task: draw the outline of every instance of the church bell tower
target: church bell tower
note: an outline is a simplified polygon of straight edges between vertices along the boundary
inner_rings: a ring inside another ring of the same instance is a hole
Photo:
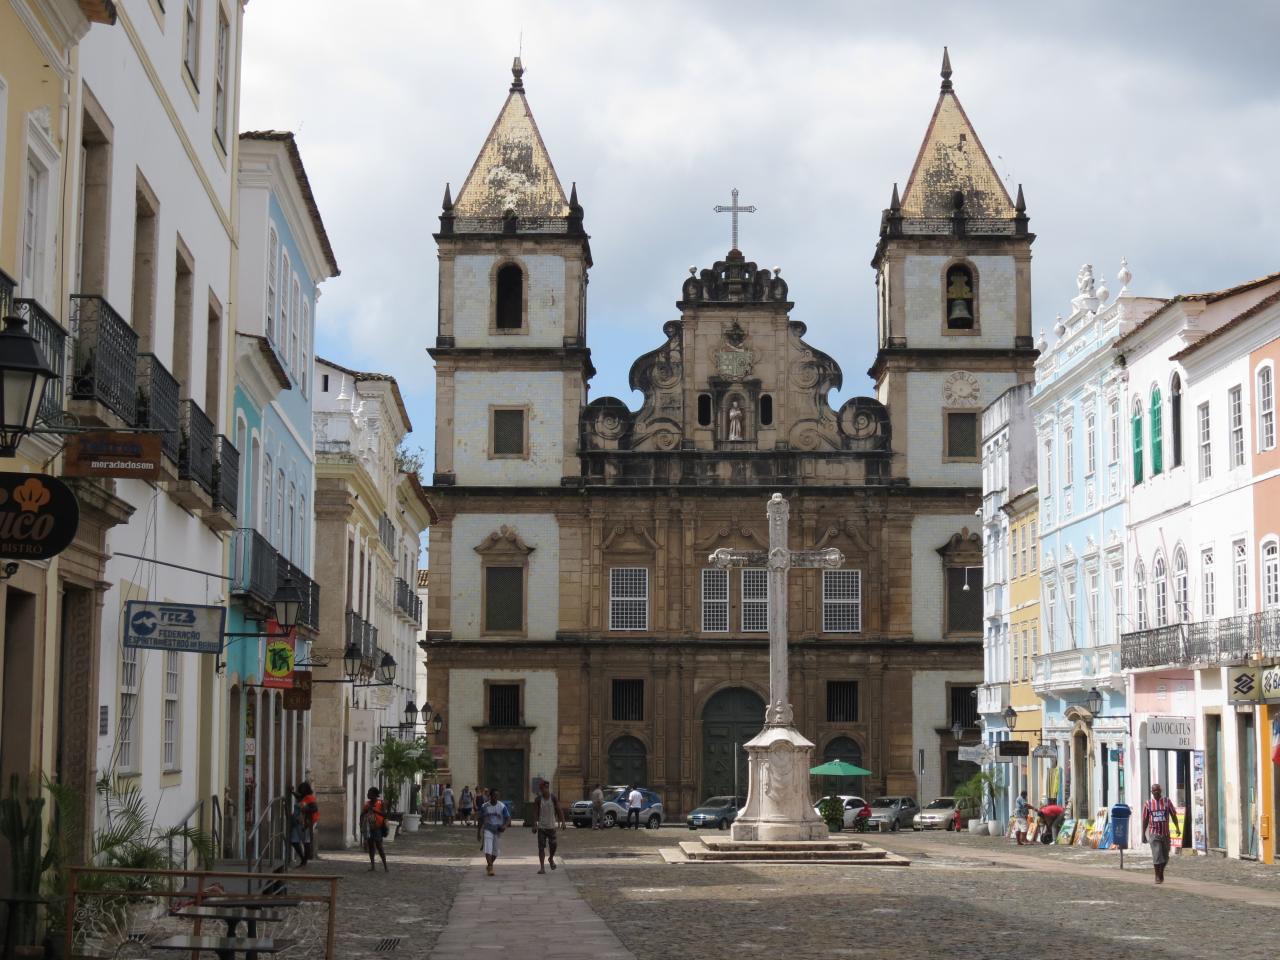
[[[916,486],[980,486],[981,410],[1013,384],[1033,379],[1035,353],[1031,332],[1031,246],[1033,241],[1020,184],[1013,200],[992,164],[954,90],[949,55],[944,47],[939,98],[902,196],[894,183],[890,204],[884,213],[873,263],[877,281],[878,353],[872,370],[878,399],[889,408],[892,425],[895,476],[908,476]]]
[[[586,292],[591,256],[575,185],[567,199],[525,97],[522,62],[516,57],[507,98],[455,201],[446,185],[438,233],[439,287],[438,335],[430,354],[437,363],[435,485],[492,486],[560,485],[562,478],[580,475],[577,447],[578,418],[593,370],[586,342]]]

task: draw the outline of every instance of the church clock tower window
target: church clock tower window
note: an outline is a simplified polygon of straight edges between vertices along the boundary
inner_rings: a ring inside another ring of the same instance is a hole
[[[518,408],[491,408],[490,419],[490,458],[525,458],[527,454],[527,420],[525,407]]]
[[[494,327],[497,332],[518,332],[524,330],[525,298],[525,282],[524,271],[515,263],[506,263],[498,269],[495,279],[495,298]]]
[[[946,332],[978,333],[978,324],[976,306],[976,276],[971,267],[963,264],[954,264],[947,268],[945,276],[945,287],[944,324]]]

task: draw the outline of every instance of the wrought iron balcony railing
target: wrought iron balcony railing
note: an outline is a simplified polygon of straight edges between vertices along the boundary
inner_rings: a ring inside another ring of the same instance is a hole
[[[1127,633],[1122,636],[1122,666],[1126,669],[1183,665],[1228,665],[1242,663],[1253,657],[1280,657],[1280,609],[1271,609],[1263,612],[1184,624],[1178,624]]]
[[[423,623],[423,603],[421,597],[415,594],[413,598],[413,608],[411,615],[414,622],[420,625]]]
[[[254,529],[242,528],[234,531],[232,539],[231,594],[249,596],[263,604],[271,604],[277,591],[279,558],[277,552],[263,535]]]
[[[215,474],[214,483],[216,492],[215,499],[215,506],[233,516],[238,515],[239,452],[230,439],[223,435],[218,435],[215,440],[216,455],[214,465]]]
[[[9,316],[13,309],[13,297],[16,287],[16,281],[1,269],[0,272],[0,317]]]
[[[64,408],[67,332],[46,309],[33,299],[22,298],[3,305],[7,316],[10,312],[27,320],[27,331],[40,345],[50,366],[56,374],[56,378],[49,381],[40,406],[39,416],[48,422],[61,414]],[[0,300],[4,300],[3,281],[0,281]]]
[[[137,357],[137,411],[135,425],[160,430],[162,451],[175,465],[179,459],[181,440],[179,385],[177,380],[153,353],[140,353]]]
[[[319,585],[309,577],[297,566],[280,554],[278,564],[278,583],[283,584],[286,579],[291,579],[303,597],[298,619],[299,624],[315,630],[319,629]]]
[[[214,431],[213,424],[194,400],[188,399],[180,403],[180,417],[182,436],[178,462],[180,479],[193,480],[211,497],[214,493],[213,472],[214,450]]]
[[[136,422],[137,376],[136,364],[138,335],[103,297],[93,295],[72,294],[71,324],[75,341],[73,374],[71,380],[71,398],[100,402],[131,426]]]

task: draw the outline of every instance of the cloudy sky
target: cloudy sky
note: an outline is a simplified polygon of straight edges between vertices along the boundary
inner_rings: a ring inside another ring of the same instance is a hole
[[[1034,233],[1034,329],[1051,333],[1054,315],[1066,310],[1082,262],[1109,281],[1127,256],[1135,293],[1157,295],[1218,288],[1280,269],[1280,96],[1273,39],[1280,33],[1280,4],[1239,0],[1212,9],[1191,0],[1113,3],[739,2],[484,2],[480,0],[254,0],[246,10],[241,127],[294,130],[343,275],[324,284],[319,316],[319,354],[344,364],[394,374],[405,393],[420,444],[431,462],[434,380],[427,350],[436,330],[436,252],[433,238],[445,182],[458,191],[507,93],[510,63],[522,36],[527,96],[566,191],[576,181],[593,250],[588,340],[598,369],[591,396],[615,395],[638,407],[625,378],[635,356],[659,344],[689,265],[708,266],[729,249],[729,218],[712,213],[734,185],[760,212],[742,219],[741,245],[749,260],[782,268],[810,342],[835,356],[846,374],[842,399],[871,391],[865,372],[875,351],[873,274],[868,264],[894,181],[904,185],[936,100],[941,49],[950,45],[956,91],[1011,193],[1023,183]]]

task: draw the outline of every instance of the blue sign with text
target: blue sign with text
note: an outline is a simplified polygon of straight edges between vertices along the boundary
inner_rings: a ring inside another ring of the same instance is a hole
[[[187,652],[217,654],[221,652],[225,625],[226,607],[216,606],[130,601],[125,604],[123,644],[127,647],[144,648]]]

